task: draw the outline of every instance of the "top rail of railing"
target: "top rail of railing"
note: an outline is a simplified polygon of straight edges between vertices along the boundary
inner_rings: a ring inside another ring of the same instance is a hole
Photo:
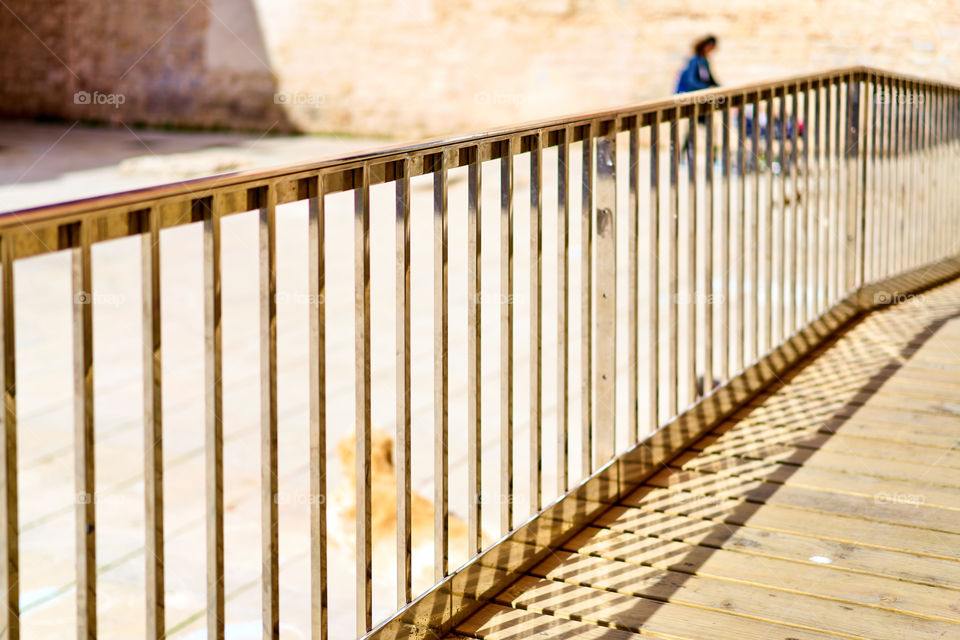
[[[304,199],[297,191],[297,180],[322,172],[329,172],[331,177],[323,190],[328,193],[352,189],[355,185],[346,172],[366,164],[377,163],[371,168],[370,185],[389,182],[398,177],[397,168],[390,163],[405,157],[412,160],[408,170],[412,177],[433,172],[431,153],[480,144],[485,145],[481,160],[500,158],[496,142],[540,131],[550,134],[570,128],[574,129],[571,141],[581,140],[584,134],[577,129],[594,122],[615,122],[619,131],[629,130],[633,124],[629,118],[679,109],[678,118],[687,115],[683,109],[691,102],[675,95],[671,97],[599,111],[532,121],[471,134],[439,137],[348,154],[315,161],[261,169],[233,172],[56,204],[23,209],[0,214],[0,231],[25,224],[55,224],[65,222],[78,216],[111,209],[132,208],[160,200],[204,197],[214,191],[280,181],[277,204]],[[699,101],[722,98],[731,107],[743,105],[746,96],[765,93],[777,88],[842,78],[861,78],[867,75],[914,84],[923,87],[946,87],[960,89],[960,85],[862,66],[852,66],[822,72],[792,76],[788,78],[699,91],[696,95]],[[469,158],[448,158],[447,169],[470,163]],[[542,142],[543,147],[556,146],[558,137],[547,135]]]

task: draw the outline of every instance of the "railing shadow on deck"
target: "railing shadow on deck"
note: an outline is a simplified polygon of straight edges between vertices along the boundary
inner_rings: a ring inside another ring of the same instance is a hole
[[[960,317],[960,294],[953,293],[954,301],[930,311],[916,307],[901,311],[912,315],[903,322],[888,322],[875,330],[902,344],[895,356],[885,349],[875,349],[848,366],[825,370],[821,356],[853,340],[852,348],[870,345],[871,337],[859,338],[854,334],[873,318],[861,315],[805,357],[788,374],[781,376],[744,409],[712,431],[708,438],[734,433],[745,419],[772,400],[775,415],[759,419],[756,423],[766,427],[765,434],[744,435],[744,442],[758,447],[716,457],[724,463],[706,473],[717,480],[708,480],[691,489],[680,489],[701,507],[712,498],[719,506],[713,514],[708,507],[696,509],[696,515],[686,515],[687,527],[657,528],[657,522],[638,515],[641,526],[631,526],[629,517],[609,517],[604,529],[577,538],[577,543],[562,545],[561,550],[585,556],[630,563],[618,569],[605,564],[601,586],[618,593],[646,598],[634,608],[623,610],[594,609],[580,596],[572,600],[553,600],[536,609],[545,613],[560,611],[574,619],[607,623],[618,615],[628,614],[632,628],[618,627],[638,633],[646,616],[657,612],[648,600],[667,602],[730,539],[742,525],[749,527],[751,516],[820,449],[797,446],[788,458],[774,460],[776,479],[767,478],[763,472],[749,472],[749,468],[763,458],[764,435],[790,434],[778,443],[790,448],[790,435],[822,434],[828,438],[841,430],[844,423],[856,417],[856,411],[869,401],[947,322]],[[824,411],[777,410],[777,397],[789,401],[795,396],[781,395],[796,379],[812,369],[817,370],[817,379],[839,384],[844,388],[819,397],[803,396],[812,403],[825,402]],[[563,563],[563,571],[542,571],[535,567],[530,573],[540,578],[582,586],[597,587],[588,575],[579,576],[577,561]],[[629,495],[629,506],[664,514],[666,522],[685,509],[666,512],[645,504],[645,496],[662,492],[665,485],[643,486]],[[638,548],[674,541],[690,546],[689,550],[635,560]],[[664,570],[662,577],[638,590],[638,566]],[[739,496],[729,485],[739,479],[749,486],[758,481],[767,483],[759,491],[746,490]],[[610,533],[624,533],[636,538],[617,543],[607,540]],[[665,473],[682,474],[682,470],[671,461],[663,465]],[[850,601],[856,604],[886,609],[889,603]],[[602,551],[583,550],[597,541],[603,541]],[[710,539],[707,545],[691,542],[690,537]],[[725,484],[722,494],[714,492],[714,484]],[[760,587],[778,589],[776,584],[755,584]],[[763,556],[746,556],[763,563]],[[610,510],[623,510],[623,501]],[[923,316],[924,322],[914,322],[915,316]],[[596,519],[602,521],[609,511]]]

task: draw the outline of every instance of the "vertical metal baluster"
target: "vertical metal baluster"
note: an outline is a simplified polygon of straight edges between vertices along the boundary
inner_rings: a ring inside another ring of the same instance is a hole
[[[530,294],[532,298],[530,308],[530,459],[529,465],[531,506],[534,513],[540,510],[542,502],[542,457],[541,453],[542,437],[542,316],[542,154],[541,133],[537,132],[533,137],[530,156]]]
[[[941,257],[949,256],[952,249],[951,240],[953,229],[951,223],[953,211],[951,207],[950,194],[953,183],[950,162],[950,142],[952,134],[951,106],[952,97],[950,87],[944,86],[942,90],[943,132],[943,137],[941,141],[943,165],[942,169],[943,199],[942,203],[943,215],[943,233],[941,237]]]
[[[881,234],[880,215],[882,210],[877,195],[879,180],[879,157],[878,144],[882,143],[882,117],[880,117],[880,105],[879,98],[880,80],[879,76],[872,76],[870,80],[870,95],[869,108],[871,113],[869,126],[871,135],[870,147],[870,168],[869,205],[867,209],[870,217],[869,221],[871,226],[870,261],[869,279],[864,273],[864,282],[878,278],[880,271],[880,258]]]
[[[649,307],[649,434],[659,427],[659,325],[659,276],[660,258],[659,254],[660,220],[660,160],[659,156],[660,112],[656,111],[651,115],[650,134],[650,188],[649,233],[650,250],[649,259],[649,291],[648,295]]]
[[[933,232],[936,209],[934,196],[936,187],[934,178],[935,172],[932,162],[932,142],[936,120],[935,105],[935,98],[930,86],[925,84],[923,88],[923,102],[925,123],[924,140],[924,156],[926,184],[924,190],[926,194],[924,210],[925,210],[924,248],[923,263],[929,262],[932,256],[932,248]]]
[[[310,440],[310,502],[311,636],[313,640],[326,640],[328,633],[326,472],[326,405],[325,280],[325,207],[321,176],[300,181],[300,198],[308,200],[308,273],[310,300],[309,316],[310,336],[309,350]],[[403,458],[398,456],[398,469],[403,466]],[[403,401],[403,397],[398,395],[398,407]]]
[[[616,406],[616,258],[617,254],[616,231],[616,121],[601,124],[602,134],[597,138],[596,153],[597,172],[595,201],[596,219],[596,283],[597,288],[596,325],[596,430],[595,464],[597,468],[612,458],[615,452]]]
[[[933,156],[934,204],[934,227],[931,234],[931,242],[932,258],[936,259],[941,257],[941,247],[944,231],[942,224],[943,220],[942,196],[943,190],[943,171],[944,160],[942,152],[943,130],[943,90],[940,85],[932,87],[934,119],[934,129],[932,136],[931,152]]]
[[[960,92],[951,88],[951,145],[950,149],[951,157],[951,176],[955,175],[958,169],[958,165],[960,141]],[[960,244],[958,240],[960,236],[960,216],[957,211],[960,194],[960,185],[957,180],[950,179],[951,190],[950,209],[952,219],[951,231],[947,236],[953,240],[949,247],[949,252],[952,254]]]
[[[873,279],[879,279],[885,277],[887,255],[884,250],[886,238],[885,209],[885,199],[883,198],[885,161],[885,133],[886,107],[884,90],[885,78],[878,74],[875,78],[874,95],[874,126],[876,133],[874,156],[875,170],[871,192],[873,200],[872,215],[876,228],[874,254]]]
[[[935,106],[936,102],[932,86],[924,83],[921,88],[922,106],[924,113],[923,168],[922,175],[925,182],[922,186],[924,194],[923,208],[924,214],[922,233],[923,237],[922,258],[923,263],[929,262],[932,256],[933,232],[935,223],[936,205],[936,186],[935,173],[936,169],[932,161],[933,145],[933,136],[935,132],[936,118]]]
[[[512,141],[507,139],[501,142],[502,152],[500,163],[500,201],[501,205],[500,226],[500,331],[501,335],[500,354],[500,441],[501,487],[500,505],[501,533],[505,534],[513,528],[512,504],[513,500],[513,156]]]
[[[256,202],[250,202],[250,209],[259,208],[260,321],[261,443],[261,478],[262,616],[264,638],[279,639],[279,537],[278,526],[277,375],[276,291],[276,228],[275,189],[270,186],[248,192],[250,199],[256,198]]]
[[[776,286],[779,295],[777,307],[777,329],[774,344],[780,344],[789,333],[788,277],[787,272],[788,254],[791,250],[789,242],[793,239],[793,234],[787,233],[791,226],[789,222],[791,208],[787,201],[787,188],[789,179],[786,130],[788,126],[787,96],[788,88],[784,87],[780,90],[779,107],[780,128],[777,153],[779,168],[776,179],[779,183],[780,200],[778,210],[775,208],[777,277]]]
[[[639,201],[639,123],[635,122],[630,128],[629,137],[629,185],[627,214],[628,282],[628,317],[627,321],[628,347],[628,381],[627,390],[628,424],[627,441],[628,445],[636,444],[639,437],[639,310],[638,287]]]
[[[823,222],[821,200],[822,169],[821,148],[821,135],[822,131],[821,122],[822,113],[821,92],[822,83],[818,80],[813,82],[813,99],[814,103],[812,127],[809,134],[813,141],[813,166],[814,188],[811,237],[812,249],[811,253],[812,269],[810,286],[811,290],[811,308],[810,319],[817,317],[823,307],[820,296],[821,288],[822,258],[823,254],[821,236],[824,227]]]
[[[904,227],[905,248],[904,252],[906,269],[915,266],[913,259],[913,232],[916,206],[914,189],[915,179],[915,142],[916,124],[915,111],[913,101],[912,82],[906,80],[905,85],[906,102],[904,106],[907,120],[905,127],[906,138],[905,143],[905,161],[906,159],[904,186],[905,190]]]
[[[667,376],[668,385],[667,394],[668,420],[679,413],[678,375],[678,309],[679,279],[678,275],[679,265],[678,247],[679,239],[679,156],[680,152],[678,136],[680,113],[679,106],[671,116],[669,124],[670,144],[670,185],[669,202],[668,257],[668,283],[669,295],[667,325],[668,331]]]
[[[142,351],[144,410],[144,479],[145,517],[146,637],[150,640],[159,640],[165,633],[164,598],[164,550],[163,489],[161,351],[160,240],[160,212],[154,209],[143,212],[142,222],[146,222],[146,227],[141,229]]]
[[[219,211],[215,210],[210,199],[194,200],[195,218],[202,213],[203,219],[204,262],[205,390],[205,467],[206,489],[206,555],[207,637],[213,640],[224,640],[224,607],[225,599],[224,584],[223,471],[222,332],[221,279],[221,219]]]
[[[803,158],[802,162],[803,172],[802,183],[803,187],[802,198],[803,203],[802,226],[803,230],[802,279],[800,285],[800,304],[798,328],[804,327],[812,317],[809,296],[812,281],[811,276],[812,257],[811,248],[813,241],[813,234],[811,228],[811,209],[810,205],[811,191],[810,145],[811,127],[810,117],[811,91],[813,81],[804,83],[803,94],[803,120],[804,132],[802,137],[803,151]]]
[[[891,79],[891,100],[890,104],[891,116],[891,135],[890,200],[891,214],[890,218],[891,232],[891,252],[890,257],[891,267],[891,274],[898,273],[901,267],[902,251],[901,243],[902,235],[900,224],[902,209],[900,201],[901,191],[899,182],[901,177],[902,133],[903,131],[899,101],[899,82],[895,79]]]
[[[941,237],[941,257],[947,257],[952,251],[953,246],[951,240],[954,229],[952,223],[953,213],[951,195],[954,184],[951,162],[951,143],[953,132],[952,109],[952,89],[948,86],[942,87],[943,137],[941,141],[942,149],[942,161],[943,199],[942,203],[944,220],[943,219],[944,231]]]
[[[920,178],[918,185],[920,193],[920,211],[919,230],[920,240],[918,249],[918,264],[926,263],[928,259],[927,251],[929,232],[930,215],[932,211],[930,198],[931,190],[930,180],[931,176],[928,155],[930,124],[930,108],[929,95],[924,85],[918,85],[918,95],[921,124],[920,137],[920,156],[919,160]]]
[[[774,264],[773,259],[774,237],[773,232],[775,200],[774,202],[775,179],[773,169],[774,150],[773,146],[774,136],[774,100],[776,91],[771,88],[766,104],[767,121],[765,140],[765,154],[767,182],[767,205],[764,217],[765,222],[764,245],[765,308],[764,319],[764,353],[769,352],[773,346],[773,319],[775,308],[773,302]]]
[[[447,231],[448,213],[447,158],[445,150],[438,155],[433,178],[434,229],[434,446],[435,530],[434,534],[435,556],[435,581],[440,582],[448,573],[448,351],[448,272]]]
[[[922,218],[920,179],[922,128],[922,113],[918,102],[919,98],[918,83],[910,81],[910,98],[909,102],[912,122],[911,129],[911,145],[910,202],[911,206],[910,215],[910,229],[911,233],[909,254],[911,267],[919,266],[920,230],[920,222]]]
[[[691,105],[691,114],[688,120],[688,140],[689,146],[685,151],[687,155],[688,198],[687,205],[688,224],[687,233],[687,283],[686,332],[687,360],[687,395],[686,402],[688,406],[696,401],[698,393],[697,352],[697,306],[696,301],[697,293],[697,229],[698,225],[697,214],[697,127],[698,105],[694,101]]]
[[[593,349],[592,338],[592,291],[593,269],[592,265],[593,227],[593,178],[594,172],[593,145],[593,124],[585,125],[582,140],[582,173],[581,184],[582,188],[581,265],[581,373],[582,443],[582,477],[587,477],[593,471],[593,437],[592,433],[593,415],[592,378],[593,374],[592,359]]]
[[[912,138],[913,124],[911,114],[912,105],[909,104],[909,86],[907,81],[901,81],[901,87],[903,128],[902,173],[900,186],[901,190],[902,212],[901,217],[902,269],[906,269],[911,266],[910,257],[910,248],[911,196],[910,185],[912,178]]]
[[[948,125],[950,130],[950,145],[947,151],[949,155],[949,176],[954,176],[957,170],[958,150],[958,140],[960,140],[960,92],[954,89],[950,89],[950,101],[949,108],[950,116]],[[950,191],[948,204],[950,215],[950,231],[947,235],[951,240],[947,246],[948,253],[952,254],[959,244],[957,239],[960,234],[960,218],[957,214],[957,201],[960,194],[960,187],[956,180],[950,179]]]
[[[557,326],[558,333],[557,340],[558,359],[557,368],[557,447],[558,493],[563,494],[569,489],[569,416],[568,412],[569,398],[568,372],[569,354],[568,334],[569,324],[569,256],[569,142],[572,131],[569,127],[558,132],[559,138],[557,147],[558,199],[557,240],[558,247],[557,280],[558,285]]]
[[[731,180],[730,171],[730,110],[728,102],[722,110],[721,121],[722,177],[720,247],[721,251],[721,275],[722,285],[721,292],[722,300],[720,361],[719,369],[723,382],[731,377],[730,362],[731,291],[731,285],[730,248],[731,244],[730,231]]]
[[[752,343],[753,342],[752,361],[758,361],[761,353],[760,338],[759,302],[761,281],[759,271],[759,257],[760,253],[759,236],[760,206],[760,146],[759,142],[761,94],[759,90],[754,96],[752,114],[753,118],[751,134],[752,180],[753,184],[752,213],[750,227],[750,247],[752,288],[751,303]]]
[[[932,210],[930,199],[931,188],[930,181],[931,176],[928,156],[930,125],[930,106],[929,95],[924,85],[918,84],[918,107],[921,122],[920,133],[920,155],[918,164],[920,175],[918,183],[920,211],[919,222],[918,264],[925,264],[929,258],[927,252],[930,217]]]
[[[824,279],[824,299],[823,308],[828,308],[833,301],[833,274],[838,268],[834,246],[835,227],[833,219],[832,193],[833,171],[834,166],[831,142],[832,135],[833,93],[834,86],[833,79],[829,79],[825,87],[824,100],[825,104],[824,121],[824,161],[825,185],[823,222],[824,220],[824,238],[825,266],[823,273]]]
[[[884,207],[886,218],[885,222],[887,238],[885,244],[885,276],[889,277],[897,271],[895,261],[896,255],[895,246],[897,234],[896,229],[896,217],[897,213],[896,200],[896,163],[897,157],[895,152],[896,138],[896,124],[894,96],[894,81],[888,78],[885,82],[886,93],[885,100],[885,116],[887,120],[885,181],[884,196],[886,202]]]
[[[91,245],[91,224],[82,222],[73,227],[80,236],[72,238],[71,261],[73,305],[74,397],[76,505],[77,617],[77,638],[97,638],[95,496],[94,459],[93,355]]]
[[[845,154],[844,142],[846,138],[844,127],[846,109],[844,101],[844,81],[843,77],[838,77],[836,84],[835,136],[836,174],[836,200],[835,204],[836,220],[836,241],[837,263],[838,267],[834,273],[834,281],[835,301],[840,300],[845,292],[843,289],[846,267],[845,237],[847,226],[844,192]]]
[[[929,147],[929,153],[931,169],[930,177],[932,194],[930,238],[929,242],[930,260],[940,257],[938,249],[943,235],[939,225],[942,220],[939,195],[942,189],[940,174],[942,167],[942,161],[940,157],[940,147],[939,143],[942,138],[942,130],[941,91],[939,86],[933,84],[927,89],[930,100],[931,125]]]
[[[956,112],[955,105],[955,91],[950,87],[944,87],[945,137],[943,141],[944,149],[944,165],[943,169],[945,182],[944,196],[945,232],[943,238],[943,250],[944,256],[952,255],[955,244],[955,235],[957,229],[953,195],[957,189],[956,182],[953,178],[953,157]]]
[[[858,265],[854,286],[858,288],[867,282],[868,260],[872,253],[871,239],[873,224],[871,220],[872,214],[867,208],[869,202],[868,181],[872,168],[873,145],[871,141],[870,131],[875,129],[871,112],[872,98],[872,90],[869,73],[865,73],[860,79],[854,82],[860,98],[858,121],[860,152],[857,159],[858,171],[857,177],[858,237]]]
[[[714,381],[713,360],[714,342],[714,321],[713,253],[714,193],[713,166],[714,159],[713,142],[714,105],[712,101],[704,107],[705,129],[704,159],[705,163],[705,197],[703,225],[704,251],[703,255],[705,287],[703,305],[704,312],[703,333],[704,350],[702,395],[706,395],[713,389]]]
[[[845,268],[843,295],[853,292],[858,283],[858,237],[863,217],[858,198],[861,181],[860,169],[862,164],[860,134],[860,80],[855,76],[848,76],[846,88],[846,115],[844,161],[846,175],[845,232],[844,264]]]
[[[874,162],[876,141],[875,102],[873,76],[868,72],[863,74],[860,83],[861,109],[860,120],[862,156],[860,160],[861,165],[859,191],[859,203],[861,219],[860,258],[860,268],[858,274],[858,287],[872,280],[874,253],[876,245],[875,204],[873,200],[872,180],[875,170]]]
[[[939,217],[939,192],[940,184],[938,173],[940,166],[938,154],[939,150],[938,142],[939,126],[939,88],[932,84],[925,87],[926,96],[929,101],[928,110],[929,117],[927,154],[929,171],[928,180],[928,190],[930,194],[928,199],[930,212],[929,212],[927,236],[927,261],[937,258],[936,250],[939,239],[938,227]]]
[[[0,428],[3,434],[3,443],[0,450],[0,525],[0,590],[5,595],[0,618],[0,636],[10,640],[20,640],[19,538],[16,391],[14,277],[14,250],[12,234],[8,233],[0,238],[0,344],[3,360],[0,366],[0,388],[3,394],[3,405],[0,409]]]
[[[356,452],[355,456],[356,514],[356,595],[357,633],[362,636],[372,625],[372,581],[371,472],[371,419],[370,280],[370,220],[369,165],[358,169],[360,184],[354,188],[354,260],[355,298],[355,396]]]
[[[746,286],[746,262],[748,258],[748,251],[755,249],[755,244],[748,250],[745,243],[746,234],[747,206],[746,174],[747,170],[745,164],[747,94],[744,94],[737,115],[737,170],[739,193],[737,208],[738,213],[736,285],[737,291],[737,303],[736,324],[734,332],[736,348],[735,370],[740,371],[744,369],[746,362],[746,332],[745,334],[747,305]]]
[[[907,98],[906,105],[909,123],[907,128],[908,134],[908,151],[907,196],[906,218],[904,227],[907,240],[906,258],[908,268],[916,267],[916,228],[919,208],[917,201],[916,182],[917,178],[918,134],[919,125],[915,100],[914,85],[913,81],[907,81]]]
[[[938,235],[937,258],[946,257],[950,230],[949,223],[949,210],[946,198],[949,183],[948,164],[948,150],[947,145],[949,134],[949,90],[945,85],[938,88],[939,132],[937,140],[938,148],[939,213],[940,218]]]
[[[412,599],[412,563],[411,458],[411,301],[410,292],[411,278],[410,228],[411,208],[410,181],[410,159],[404,158],[401,162],[401,174],[395,182],[396,264],[396,314],[397,320],[396,335],[397,407],[396,412],[397,432],[396,455],[397,513],[397,549],[398,567],[397,578],[398,608],[403,606]]]
[[[791,212],[789,232],[787,232],[789,249],[788,250],[790,278],[788,305],[789,312],[787,316],[789,323],[789,329],[784,332],[784,338],[793,334],[799,326],[798,317],[798,286],[804,263],[802,253],[805,249],[805,240],[803,219],[800,207],[799,174],[797,146],[798,142],[798,129],[800,125],[799,108],[799,96],[800,88],[799,84],[792,87],[790,95],[790,113],[791,123],[789,159],[789,173],[792,183],[792,195],[789,208]]]
[[[470,294],[467,317],[467,441],[468,471],[468,530],[467,557],[477,555],[482,545],[481,532],[481,438],[481,351],[481,203],[482,169],[479,146],[468,150],[471,156],[468,168],[468,216],[467,281]]]
[[[947,165],[945,169],[948,177],[947,210],[949,218],[948,223],[948,231],[945,235],[946,246],[945,250],[950,256],[958,245],[958,236],[960,236],[960,217],[957,213],[957,197],[960,190],[956,180],[952,179],[957,169],[957,146],[960,111],[960,93],[951,87],[947,93],[947,126],[948,130],[946,151],[947,157]]]
[[[878,170],[875,189],[875,197],[879,238],[877,253],[878,258],[876,278],[886,278],[889,274],[889,266],[890,254],[888,250],[889,232],[889,201],[887,197],[888,172],[889,132],[889,93],[887,89],[888,78],[878,75],[877,97],[878,118],[880,130],[878,136]]]

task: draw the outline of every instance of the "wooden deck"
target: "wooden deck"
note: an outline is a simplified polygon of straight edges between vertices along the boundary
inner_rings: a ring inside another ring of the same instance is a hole
[[[815,638],[926,639],[960,638],[960,282],[954,281],[864,318],[814,354],[777,385],[697,443],[579,533],[456,629],[456,635],[479,638],[629,638],[638,635],[672,639],[811,640]]]

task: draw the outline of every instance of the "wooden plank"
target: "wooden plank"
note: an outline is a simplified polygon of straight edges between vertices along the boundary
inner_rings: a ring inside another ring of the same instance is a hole
[[[958,416],[943,412],[939,413],[919,410],[913,407],[905,408],[900,406],[880,407],[873,405],[851,405],[825,406],[815,404],[816,400],[808,398],[793,398],[788,401],[782,400],[762,405],[750,405],[731,416],[732,420],[745,424],[763,423],[768,424],[791,424],[799,422],[805,424],[814,421],[825,421],[835,418],[855,418],[859,421],[875,421],[890,424],[906,424],[916,426],[925,426],[938,429],[947,428],[956,428]]]
[[[960,612],[952,609],[960,597],[958,593],[932,586],[908,583],[887,577],[838,570],[830,564],[791,561],[774,557],[758,556],[748,562],[742,553],[682,542],[646,537],[604,529],[588,528],[563,545],[563,549],[574,553],[732,582],[734,590],[741,583],[774,590],[811,595],[887,611],[893,611],[960,624]],[[944,561],[940,561],[945,571],[958,568]]]
[[[742,438],[772,438],[777,434],[806,432],[812,434],[818,433],[861,438],[870,438],[900,443],[909,442],[914,444],[950,448],[958,441],[950,427],[938,426],[929,423],[936,421],[937,417],[917,414],[917,421],[900,423],[875,419],[872,412],[860,411],[853,416],[840,416],[818,421],[813,420],[775,421],[743,421],[733,426],[727,423],[718,427],[714,434],[730,433]],[[892,412],[881,412],[876,413],[885,416]]]
[[[473,638],[481,638],[485,640],[525,640],[532,637],[541,636],[558,639],[617,640],[630,640],[642,637],[635,633],[539,613],[534,613],[497,604],[488,604],[456,628],[458,632]]]
[[[820,565],[823,558],[830,559],[830,567],[851,572],[886,576],[897,580],[960,590],[960,567],[952,560],[922,556],[906,552],[874,547],[752,527],[749,522],[743,525],[625,507],[617,507],[607,511],[595,521],[596,527],[584,530],[610,530],[644,536],[674,540],[737,552],[751,556],[770,557]]]
[[[865,520],[854,513],[821,511],[813,518],[808,510],[772,501],[749,502],[743,498],[707,495],[645,486],[640,488],[623,500],[624,506],[642,507],[670,513],[709,519],[732,524],[748,524],[752,527],[880,548],[907,551],[921,555],[953,560],[957,558],[956,548],[960,548],[960,535],[939,531],[933,531],[904,524]]]
[[[752,477],[757,474],[766,474],[769,469],[771,479],[780,475],[788,475],[791,481],[797,480],[796,475],[807,476],[806,471],[837,473],[854,477],[865,476],[865,481],[881,480],[895,482],[902,487],[905,482],[925,492],[933,487],[953,490],[953,494],[947,494],[947,499],[957,500],[960,496],[956,493],[960,486],[960,473],[951,469],[899,460],[889,460],[856,455],[849,453],[836,453],[788,447],[766,449],[762,456],[742,456],[719,453],[703,454],[697,450],[692,450],[677,459],[677,466],[713,472],[719,467],[726,473]],[[846,492],[846,486],[836,485],[837,492]],[[791,468],[796,470],[797,474],[790,473]]]
[[[919,475],[929,472],[944,475],[942,484],[960,487],[960,474],[948,470],[960,468],[960,448],[952,448],[953,443],[945,444],[943,448],[909,444],[905,442],[894,442],[835,434],[798,432],[791,438],[789,433],[784,437],[778,439],[778,434],[767,435],[768,439],[750,439],[712,435],[696,443],[693,448],[709,454],[766,459],[845,470],[850,468],[850,456],[869,458],[872,465],[876,461],[899,461],[923,471]],[[936,470],[928,467],[943,467]]]
[[[894,504],[859,495],[845,495],[804,487],[790,486],[746,478],[726,477],[694,471],[663,471],[650,479],[649,485],[685,490],[698,495],[741,498],[751,501],[792,507],[818,513],[828,513],[841,514],[876,521],[929,529],[941,532],[960,533],[960,518],[956,512],[922,505]],[[909,494],[909,486],[905,486],[898,492]]]
[[[496,597],[498,603],[538,612],[548,612],[558,616],[571,617],[588,622],[603,622],[612,627],[670,639],[699,640],[706,638],[713,640],[809,640],[841,637],[834,635],[781,626],[715,611],[682,606],[638,597],[528,576],[522,578]]]
[[[782,464],[776,461],[756,460],[719,456],[700,456],[695,452],[687,452],[672,462],[671,466],[684,473],[695,471],[725,479],[758,480],[780,483],[786,486],[805,488],[842,495],[861,496],[883,502],[884,494],[907,493],[913,491],[923,496],[918,501],[921,508],[938,508],[948,510],[960,510],[960,491],[946,487],[940,487],[924,484],[921,477],[910,480],[901,480],[865,475],[871,468],[864,460],[859,465],[853,459],[848,472],[839,472],[804,466]],[[912,507],[914,502],[904,502]]]
[[[740,584],[732,585],[723,581],[560,551],[549,557],[531,572],[536,576],[634,596],[638,596],[720,612],[809,631],[831,633],[845,637],[899,640],[907,630],[911,639],[927,638],[940,640],[960,632],[960,627],[951,623],[900,614],[798,594]]]

